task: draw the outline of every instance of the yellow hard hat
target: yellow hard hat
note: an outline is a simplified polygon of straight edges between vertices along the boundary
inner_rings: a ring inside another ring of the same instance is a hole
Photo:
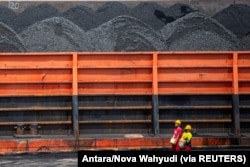
[[[177,124],[181,125],[181,121],[180,120],[176,120],[175,123],[176,124]]]
[[[186,125],[185,128],[185,130],[191,130],[191,128],[192,130],[191,125]]]

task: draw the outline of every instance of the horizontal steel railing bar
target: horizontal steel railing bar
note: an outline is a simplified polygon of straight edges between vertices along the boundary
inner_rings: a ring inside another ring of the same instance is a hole
[[[128,110],[126,109],[130,110],[135,109],[140,109],[138,110],[143,109],[152,109],[152,106],[105,106],[99,107],[88,106],[84,107],[78,107],[79,110]]]
[[[105,123],[109,124],[107,123],[113,124],[127,123],[125,124],[133,123],[151,123],[151,120],[90,120],[82,121],[84,120],[79,120],[79,123],[82,124],[107,124]]]
[[[6,81],[8,82],[4,81],[0,81],[0,84],[47,84],[45,83],[50,84],[69,84],[73,82],[71,81],[34,81],[36,82],[32,81],[25,81],[27,82],[23,81]]]
[[[72,107],[18,107],[20,108],[15,107],[13,108],[0,108],[0,111],[49,111],[47,110],[52,111],[64,110],[68,111],[72,110]]]
[[[166,95],[232,95],[232,93],[230,92],[221,92],[217,93],[213,92],[172,92],[164,93],[160,92],[157,94],[161,96]],[[245,94],[248,94],[246,95],[250,94],[250,92],[249,92]]]
[[[21,125],[19,124],[26,125],[34,124],[41,125],[54,125],[67,124],[71,124],[71,121],[23,121],[19,122],[0,122],[0,125],[4,126],[3,125],[9,126],[12,125]]]
[[[250,68],[250,66],[248,65],[238,65],[238,68]]]
[[[248,79],[240,79],[237,81],[242,82],[250,82],[250,78]]]
[[[0,67],[0,70],[35,70],[48,69],[46,70],[50,69],[54,70],[56,69],[60,70],[65,69],[72,69],[72,67],[67,67],[69,66],[64,67],[58,66],[60,67],[53,66],[45,67],[47,66],[43,67],[10,67],[6,66],[8,67]]]
[[[231,123],[233,121],[230,119],[225,118],[227,119],[204,119],[194,120],[196,119],[188,120],[184,119],[180,120],[183,122],[192,123],[221,123],[219,122],[224,123],[226,122],[227,123]],[[159,120],[160,123],[172,123],[176,120]]]
[[[152,82],[152,80],[87,80],[85,81],[78,81],[78,83],[81,83],[79,84],[84,83],[143,83]]]
[[[119,96],[117,95],[126,96],[130,95],[133,96],[137,96],[140,95],[138,96],[146,95],[144,96],[152,95],[152,93],[150,92],[141,93],[131,92],[123,93],[125,92],[120,92],[104,93],[96,92],[98,93],[87,93],[79,91],[81,93],[77,94],[80,96],[85,95],[92,96],[96,96],[111,95],[115,95]]]
[[[121,124],[140,123],[151,123],[151,120],[90,120],[82,121],[84,120],[79,120],[79,124]],[[21,124],[26,125],[34,124],[43,125],[53,125],[68,124],[72,124],[71,121],[22,121],[20,122],[0,122],[0,125],[3,126],[17,125]],[[230,119],[209,119],[191,120],[187,120],[183,119],[182,122],[193,123],[230,123],[233,121]],[[176,120],[159,120],[159,123],[172,123]],[[241,122],[249,122],[249,119],[242,119]]]
[[[245,122],[249,123],[250,122],[250,118],[248,119],[240,119],[240,122]]]
[[[197,65],[199,66],[195,65],[170,65],[166,66],[162,65],[156,66],[159,68],[232,68],[232,65],[226,65],[222,66],[214,65],[209,65],[203,64],[205,65]]]
[[[189,79],[183,80],[185,79],[181,80],[180,79],[176,80],[158,80],[159,83],[171,83],[178,82],[176,83],[181,82],[185,83],[190,82],[204,83],[211,82],[232,82],[232,80],[218,80],[220,79],[216,80],[212,80],[211,78],[211,80],[205,79],[207,80],[203,79],[196,80],[194,79]]]
[[[14,107],[16,108],[0,108],[0,111],[49,111],[59,111],[63,110],[68,111],[72,110],[72,107],[25,107],[18,107],[20,108]],[[152,109],[152,107],[150,106],[107,106],[95,107],[88,106],[84,107],[78,107],[79,110],[122,110],[143,109]]]
[[[81,106],[77,108],[80,110],[122,110],[145,109],[152,109],[152,106],[103,106],[99,107],[91,106]],[[18,107],[10,108],[6,107],[8,108],[0,108],[0,111],[48,111],[46,110],[53,111],[67,110],[66,111],[72,110],[72,107],[22,107],[16,108]],[[231,106],[159,106],[159,109],[230,109],[233,107]],[[250,106],[240,106],[240,108],[245,109],[250,109]]]
[[[239,90],[239,95],[250,95],[250,91],[246,92],[247,91],[243,92]]]
[[[135,69],[139,68],[143,68],[141,69],[146,68],[152,68],[152,66],[78,66],[78,69],[93,69],[91,68],[96,69],[103,69],[101,68],[108,69],[114,69],[112,68],[117,69],[124,69],[137,68]]]
[[[159,109],[230,109],[233,107],[231,106],[159,106]]]
[[[240,105],[239,108],[244,109],[250,109],[250,104],[249,106],[247,105]]]
[[[79,120],[79,123],[82,124],[95,124],[112,123],[110,124],[115,123],[113,124],[118,123],[116,124],[125,123],[151,123],[151,120],[89,120],[87,121]],[[231,121],[231,119],[202,119],[200,120],[182,120],[182,122],[194,123],[198,122],[199,123],[205,123],[209,122],[211,123],[226,122],[230,123]],[[172,123],[176,120],[159,120],[159,123]]]

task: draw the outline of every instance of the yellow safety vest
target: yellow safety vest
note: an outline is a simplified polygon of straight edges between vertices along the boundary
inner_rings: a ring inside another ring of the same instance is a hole
[[[181,140],[185,141],[185,145],[188,146],[186,145],[191,145],[192,135],[192,133],[190,132],[183,132]]]

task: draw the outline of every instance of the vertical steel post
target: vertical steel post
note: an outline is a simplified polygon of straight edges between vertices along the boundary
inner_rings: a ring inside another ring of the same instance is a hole
[[[152,93],[152,131],[155,137],[159,135],[159,113],[158,90],[158,62],[157,64],[158,59],[158,55],[157,53],[153,53],[153,73],[153,77],[152,88],[153,86]]]
[[[233,54],[233,87],[232,104],[232,119],[234,135],[235,137],[239,137],[240,135],[240,122],[239,105],[239,99],[238,82],[238,55],[235,51]]]
[[[78,78],[77,80],[78,72],[77,70],[78,68],[77,60],[78,61],[77,53],[73,53],[73,57],[72,70],[72,75],[73,79],[72,84],[72,117],[73,131],[73,135],[77,138],[79,138],[79,120],[78,101]]]

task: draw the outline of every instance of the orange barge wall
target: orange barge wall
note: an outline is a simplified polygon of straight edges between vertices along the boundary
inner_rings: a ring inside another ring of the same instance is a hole
[[[94,53],[0,53],[1,85],[0,96],[49,96],[64,95],[66,96],[86,94],[90,95],[107,94],[126,94],[130,95],[137,94],[147,95],[156,94],[249,94],[250,90],[249,83],[250,78],[249,74],[250,58],[250,52],[158,52],[154,53],[148,52],[128,52]]]
[[[250,95],[250,52],[105,52],[79,52],[81,53],[74,52],[70,53],[0,53],[0,98],[15,97],[46,97],[63,96],[72,97],[72,107],[43,107],[39,106],[27,107],[0,107],[0,112],[38,111],[55,110],[63,110],[72,112],[71,119],[50,121],[44,120],[16,121],[1,120],[0,123],[1,130],[8,126],[14,126],[20,124],[37,124],[42,126],[67,125],[72,126],[72,133],[68,137],[52,136],[41,137],[38,139],[27,136],[27,138],[15,138],[2,135],[0,138],[0,153],[38,152],[41,151],[68,151],[84,149],[107,149],[144,148],[166,148],[170,146],[169,141],[169,136],[163,136],[159,129],[160,124],[173,122],[175,118],[163,119],[159,118],[159,109],[178,109],[180,106],[159,106],[158,96],[171,95],[227,95],[232,96],[232,106],[181,106],[183,109],[193,109],[197,108],[204,109],[228,109],[232,111],[232,118],[212,118],[196,119],[191,117],[182,121],[188,123],[230,123],[233,128],[233,137],[194,137],[193,142],[197,147],[210,146],[249,145],[249,138],[242,139],[240,128],[241,123],[249,124],[250,120],[249,114],[245,114],[247,117],[240,117],[240,109],[250,109],[249,105],[240,105],[239,96],[244,95]],[[103,135],[97,137],[86,134],[81,135],[80,129],[79,125],[98,124],[118,124],[120,123],[151,124],[152,132],[153,136],[128,138],[114,136],[110,137]],[[139,106],[113,106],[105,108],[95,106],[85,107],[78,106],[78,97],[83,95],[86,96],[98,96],[107,95],[114,96],[118,95],[133,96],[152,96],[152,104]],[[113,119],[107,120],[79,120],[79,110],[91,111],[96,109],[100,110],[113,109],[121,110],[126,109],[132,110],[143,109],[147,109],[151,110],[151,119],[147,119],[117,120]]]

